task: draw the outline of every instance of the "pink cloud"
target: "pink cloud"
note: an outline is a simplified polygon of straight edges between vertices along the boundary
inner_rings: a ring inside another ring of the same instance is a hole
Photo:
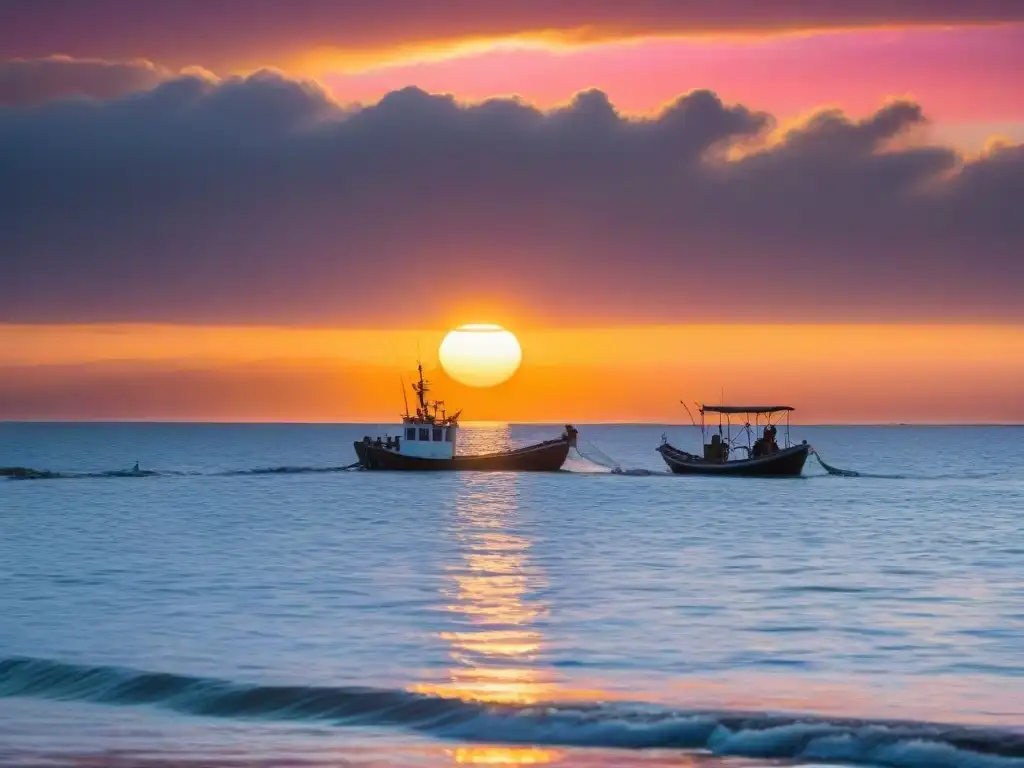
[[[329,75],[322,78],[342,101],[374,101],[386,92],[411,83],[432,92],[450,92],[463,99],[478,100],[501,94],[518,94],[531,103],[547,106],[567,102],[574,92],[593,87],[606,91],[620,109],[635,113],[650,113],[683,91],[708,87],[728,98],[785,116],[806,112],[828,103],[860,116],[869,113],[889,96],[909,96],[929,105],[929,114],[935,122],[1024,120],[1024,25],[995,28],[872,30],[754,39],[742,43],[735,40],[656,39],[595,45],[574,50],[528,49],[498,50],[466,57],[380,68],[360,74]]]

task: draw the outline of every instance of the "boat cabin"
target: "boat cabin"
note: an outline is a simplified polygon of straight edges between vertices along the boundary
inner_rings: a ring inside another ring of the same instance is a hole
[[[789,416],[794,409],[790,406],[782,405],[754,406],[739,406],[696,404],[701,417],[699,428],[701,432],[704,460],[710,462],[724,462],[741,458],[748,459],[773,454],[791,447]],[[782,444],[777,439],[777,426],[784,418],[785,428]],[[707,420],[708,415],[717,416],[717,430]],[[743,417],[739,425],[733,423],[732,417],[737,415]],[[745,452],[742,457],[735,455],[737,450]],[[738,433],[734,438],[733,431],[738,426]]]
[[[451,416],[446,413],[443,401],[428,401],[426,395],[429,390],[429,383],[423,377],[422,364],[418,366],[419,380],[411,385],[417,397],[418,406],[414,413],[410,413],[407,402],[401,425],[397,427],[395,438],[388,434],[384,439],[377,437],[374,441],[367,435],[362,442],[406,456],[430,459],[450,459],[455,456],[458,442],[458,418],[461,411]]]
[[[425,421],[421,423],[413,419],[404,419],[403,424],[403,430],[399,448],[402,454],[424,458],[451,458],[455,455],[458,427],[457,423],[438,423]]]

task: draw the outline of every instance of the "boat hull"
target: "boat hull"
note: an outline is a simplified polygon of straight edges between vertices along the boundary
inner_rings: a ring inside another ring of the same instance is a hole
[[[358,441],[353,444],[361,466],[366,469],[408,471],[480,471],[503,472],[550,472],[559,471],[567,458],[571,443],[570,439],[565,437],[514,450],[487,454],[455,456],[449,459],[437,459],[408,456],[386,448]]]
[[[666,442],[657,449],[672,472],[677,474],[715,476],[776,477],[799,477],[810,452],[810,445],[803,444],[784,449],[770,455],[747,459],[723,462],[709,461],[680,450]]]

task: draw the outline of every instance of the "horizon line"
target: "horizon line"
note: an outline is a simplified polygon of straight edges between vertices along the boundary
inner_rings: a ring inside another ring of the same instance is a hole
[[[398,426],[398,422],[375,420],[254,420],[172,418],[132,419],[104,419],[0,419],[0,425],[166,425],[201,426]],[[568,423],[585,427],[632,426],[668,427],[691,429],[700,425],[682,423],[647,421],[577,421],[568,420],[514,421],[482,420],[460,422],[461,427],[508,426],[563,426]],[[909,421],[905,422],[812,422],[792,424],[793,427],[1005,427],[1024,427],[1024,422],[932,421]]]

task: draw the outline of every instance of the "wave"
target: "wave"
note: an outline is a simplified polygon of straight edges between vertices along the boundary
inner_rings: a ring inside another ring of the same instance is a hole
[[[285,474],[335,473],[347,471],[355,468],[355,465],[347,465],[345,466],[319,467],[286,466],[227,471],[214,474],[220,476],[274,475]]]
[[[9,467],[0,467],[0,477],[6,477],[10,479],[55,479],[63,477],[62,473],[53,472],[45,470],[39,470],[26,467],[13,466]]]
[[[0,467],[0,477],[6,477],[12,480],[82,479],[95,478],[129,478],[186,476],[200,474],[195,472],[145,470],[138,469],[118,470],[112,470],[97,472],[60,472],[48,470],[41,470],[25,467]]]
[[[674,710],[651,706],[614,704],[513,706],[483,704],[389,689],[245,684],[219,679],[100,666],[87,666],[22,656],[0,660],[0,697],[28,697],[80,701],[122,706],[154,706],[189,715],[404,728],[441,738],[468,741],[632,749],[667,748],[708,751],[714,754],[772,759],[823,760],[904,768],[1021,768],[1024,764],[1024,731],[905,721],[841,719],[778,713]]]
[[[354,469],[355,465],[346,466],[318,467],[285,466],[214,472],[130,469],[126,470],[113,470],[97,472],[61,472],[23,467],[0,467],[0,478],[5,477],[11,480],[95,479],[112,478],[186,477],[191,476],[222,477],[264,475],[327,473],[341,472]]]
[[[0,467],[0,477],[12,480],[48,480],[122,478],[201,477],[231,477],[275,475],[338,473],[358,469],[358,462],[344,466],[285,466],[217,471],[138,470],[133,469],[92,472],[55,471],[16,466]],[[881,474],[837,469],[835,473],[807,474],[804,478],[818,480],[835,478],[854,479],[912,480],[927,481],[992,479],[1001,475],[997,471],[927,475]],[[608,467],[590,462],[596,469],[571,465],[564,468],[568,473],[579,475],[625,476],[657,477],[676,481],[693,479],[673,474],[666,470],[656,470],[641,468]]]

